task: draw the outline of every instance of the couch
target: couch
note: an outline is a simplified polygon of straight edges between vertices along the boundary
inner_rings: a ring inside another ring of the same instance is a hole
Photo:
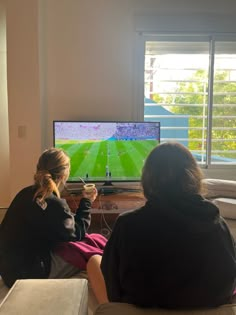
[[[236,304],[229,304],[216,308],[209,309],[189,310],[177,310],[155,309],[142,309],[129,304],[123,303],[105,303],[107,304],[102,304],[98,306],[94,314],[95,315],[236,315]]]
[[[229,304],[225,305],[215,308],[210,309],[188,310],[177,310],[155,309],[142,309],[130,304],[122,303],[105,303],[107,304],[102,304],[98,306],[94,314],[95,315],[236,315],[236,304]]]
[[[27,280],[17,280],[0,305],[0,314],[3,315],[58,315],[88,315],[88,288],[86,279],[29,279]]]
[[[86,282],[74,283],[69,283],[70,279],[63,280],[20,280],[16,286],[12,296],[8,294],[5,298],[8,290],[0,279],[0,301],[3,299],[0,309],[0,315],[25,315],[29,314],[40,315],[48,314],[79,315],[93,315],[152,315],[236,315],[236,304],[225,305],[214,309],[207,309],[182,311],[171,311],[160,309],[141,309],[129,304],[121,303],[109,303],[98,305],[90,285]],[[219,207],[221,215],[225,218],[235,239],[236,239],[236,181],[232,181],[213,179],[205,179],[204,184],[206,188],[205,196],[213,201]],[[31,307],[39,311],[33,312],[23,313],[16,310],[16,307],[12,308],[11,298],[14,298],[14,304],[22,303],[22,297],[28,297],[28,306],[27,310],[32,310]],[[48,303],[55,303],[54,307],[61,312],[56,313],[46,308],[45,301]],[[71,304],[75,306],[75,312],[72,307],[64,313],[62,305],[66,303],[68,308]],[[22,295],[22,290],[18,290],[23,284],[24,288],[25,295]],[[79,274],[78,278],[86,278],[86,274]],[[4,312],[5,307],[10,307],[11,311]],[[34,298],[29,299],[31,290]],[[88,285],[88,296],[84,295],[84,292],[87,292]],[[55,289],[52,290],[52,285],[54,285]],[[16,300],[14,297],[17,290]],[[28,281],[26,286],[24,281]],[[41,304],[45,308],[40,308]],[[68,295],[68,299],[64,299]],[[33,302],[35,298],[36,304]],[[71,292],[74,292],[71,297]],[[56,288],[55,294],[53,293]]]
[[[94,309],[91,313],[90,302],[92,292],[88,293],[88,284],[86,279],[30,279],[28,280],[18,280],[10,290],[0,305],[0,314],[4,315],[86,315],[90,314],[97,315],[236,315],[236,304],[224,305],[218,308],[193,310],[177,310],[153,309],[143,309],[127,303],[106,303],[100,305],[96,304]]]
[[[205,197],[211,200],[218,206],[221,215],[226,221],[228,225],[235,240],[236,240],[236,181],[231,180],[211,179],[204,179],[203,183],[205,187]]]

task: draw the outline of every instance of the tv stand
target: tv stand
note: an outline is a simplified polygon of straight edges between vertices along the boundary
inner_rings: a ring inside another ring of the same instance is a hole
[[[111,185],[113,186],[111,186],[106,185],[99,188],[98,189],[98,194],[101,195],[119,194],[124,193],[141,192],[141,189],[139,188],[126,187],[122,187]]]
[[[141,186],[139,182],[113,182],[110,180],[108,180],[103,183],[95,183],[99,195],[103,195],[118,194],[125,193],[138,192],[136,193],[142,192]],[[69,183],[65,188],[65,192],[70,195],[70,194],[77,195],[81,195],[83,188],[83,184],[79,183]]]
[[[107,223],[111,229],[118,215],[124,212],[135,209],[139,208],[144,205],[145,201],[141,188],[139,183],[135,185],[132,183],[116,183],[116,185],[109,186],[107,185],[96,185],[98,191],[98,195],[91,208],[92,220],[89,232],[98,232],[100,233],[103,228],[106,228]],[[81,196],[81,189],[76,192],[65,190],[62,194],[62,198],[65,198],[72,211],[76,211],[78,207],[80,200]]]
[[[113,186],[112,181],[110,180],[106,180],[103,185],[104,186]]]

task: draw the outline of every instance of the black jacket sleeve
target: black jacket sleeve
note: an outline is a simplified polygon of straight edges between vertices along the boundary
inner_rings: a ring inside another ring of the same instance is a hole
[[[74,215],[71,211],[67,203],[64,199],[60,199],[54,196],[46,199],[45,208],[36,200],[37,205],[33,214],[28,219],[32,221],[33,219],[32,225],[38,232],[39,238],[46,239],[53,244],[55,243],[69,241],[75,241],[77,238],[76,232]]]
[[[121,222],[119,217],[116,222],[114,226],[113,230],[104,250],[104,251],[101,263],[101,268],[104,278],[109,301],[113,302],[117,302],[121,301],[121,287],[119,273],[120,275],[120,254],[119,256],[120,244]]]
[[[82,240],[90,224],[91,219],[90,210],[91,206],[91,202],[87,199],[82,198],[76,214],[76,215],[71,211],[66,201],[66,200],[55,197],[57,196],[52,196],[46,200],[45,209],[43,209],[43,205],[37,204],[37,199],[36,202],[38,210],[34,212],[33,221],[34,221],[33,225],[44,238],[48,238],[49,242],[55,243],[69,241],[78,241]]]
[[[81,198],[79,206],[76,212],[75,219],[75,226],[77,239],[79,240],[83,239],[90,225],[91,221],[91,215],[90,210],[91,206],[91,202],[90,200],[86,198]]]

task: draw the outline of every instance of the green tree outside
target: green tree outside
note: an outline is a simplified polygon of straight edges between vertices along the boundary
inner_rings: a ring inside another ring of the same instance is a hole
[[[193,129],[189,129],[188,133],[189,143],[188,148],[195,151],[206,150],[207,124],[207,118],[208,110],[207,106],[208,102],[208,73],[204,70],[198,70],[185,82],[178,82],[175,89],[172,94],[153,94],[153,100],[160,104],[169,104],[168,109],[171,113],[189,115],[189,127],[199,127],[199,130]],[[214,78],[213,95],[212,143],[212,155],[217,156],[236,159],[236,152],[232,153],[228,151],[236,150],[236,118],[236,83],[230,81],[230,71],[216,71]],[[224,130],[220,128],[228,128]],[[180,105],[185,103],[185,106]]]

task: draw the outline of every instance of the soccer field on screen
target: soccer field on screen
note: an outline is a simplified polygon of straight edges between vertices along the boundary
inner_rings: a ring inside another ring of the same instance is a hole
[[[58,148],[62,148],[70,157],[71,161],[71,168],[69,181],[79,181],[79,177],[86,178],[90,180],[104,180],[110,172],[111,179],[118,180],[139,180],[141,175],[142,168],[145,160],[150,151],[159,143],[157,140],[125,140],[113,141],[109,140],[99,141],[86,141],[86,142],[75,140],[61,140],[57,139],[55,146]]]

